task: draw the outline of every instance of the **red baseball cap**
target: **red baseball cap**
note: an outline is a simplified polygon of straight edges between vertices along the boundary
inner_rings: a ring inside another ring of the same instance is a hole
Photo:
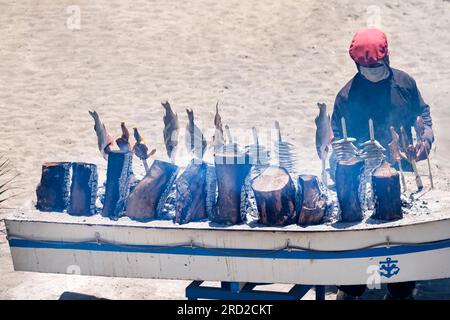
[[[388,43],[386,34],[382,31],[378,29],[374,28],[367,28],[361,30],[357,32],[353,38],[349,51],[351,58],[358,64],[363,66],[368,67],[376,65],[378,61],[384,59],[389,55],[388,48]]]

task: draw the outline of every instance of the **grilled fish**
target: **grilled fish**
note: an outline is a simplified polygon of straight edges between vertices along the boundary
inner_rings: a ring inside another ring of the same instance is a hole
[[[219,102],[217,102],[216,107],[216,112],[214,120],[215,130],[215,132],[213,138],[213,142],[215,147],[219,147],[224,145],[225,141],[224,140],[224,135],[222,123],[218,108]]]
[[[319,110],[319,115],[315,118],[316,130],[316,148],[318,155],[321,160],[322,164],[322,181],[327,185],[326,165],[326,161],[329,150],[329,146],[333,138],[333,133],[332,133],[330,117],[327,113],[327,107],[325,103],[317,103]]]
[[[167,154],[170,159],[173,159],[174,152],[178,144],[179,125],[178,118],[177,114],[173,112],[173,111],[168,101],[161,103],[165,110],[165,114],[163,117],[164,126],[163,133]]]
[[[128,152],[132,149],[131,148],[129,141],[130,134],[129,131],[124,122],[122,122],[121,125],[122,135],[120,138],[116,139],[116,143],[121,151],[124,152]]]
[[[143,138],[140,134],[137,128],[134,128],[134,137],[136,141],[136,142],[133,148],[133,151],[137,157],[143,161],[148,159],[151,155],[155,154],[156,150],[157,149],[153,149],[150,153],[148,150],[148,148]]]
[[[193,153],[195,157],[199,159],[203,158],[207,144],[203,134],[199,128],[195,125],[194,120],[194,113],[192,109],[186,109],[189,121],[186,127],[186,134],[185,141],[187,149]]]
[[[94,125],[94,129],[97,135],[98,143],[98,147],[104,159],[107,160],[108,158],[108,154],[110,153],[111,149],[110,149],[112,144],[114,143],[113,139],[107,132],[105,125],[102,123],[98,114],[96,111],[89,111],[89,113],[92,117],[93,118],[95,123]]]

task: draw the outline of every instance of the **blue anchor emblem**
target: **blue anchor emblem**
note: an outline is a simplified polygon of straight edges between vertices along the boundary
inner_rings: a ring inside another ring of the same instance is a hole
[[[379,264],[380,275],[387,278],[390,278],[398,274],[400,270],[401,269],[397,266],[398,260],[393,260],[389,257],[384,261],[380,261]]]

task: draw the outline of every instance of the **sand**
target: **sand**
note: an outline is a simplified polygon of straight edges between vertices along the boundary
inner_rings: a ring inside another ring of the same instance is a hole
[[[447,126],[450,120],[449,95],[450,68],[448,64],[450,17],[450,2],[442,0],[390,1],[376,1],[382,19],[374,19],[372,1],[329,1],[325,4],[310,0],[261,1],[196,1],[192,3],[176,1],[75,1],[81,11],[81,29],[75,30],[66,21],[70,16],[65,9],[74,1],[17,1],[8,0],[0,2],[0,125],[3,133],[0,154],[6,154],[21,175],[16,184],[23,189],[21,195],[6,204],[12,209],[26,202],[31,206],[43,161],[83,161],[97,164],[103,181],[107,164],[99,154],[88,110],[97,109],[113,137],[120,136],[120,122],[125,121],[129,127],[139,127],[148,144],[157,149],[156,158],[166,159],[162,136],[163,110],[160,101],[168,99],[179,116],[182,129],[186,123],[185,107],[193,107],[196,118],[210,141],[215,105],[219,99],[223,123],[229,125],[242,144],[251,137],[249,129],[255,125],[262,134],[270,130],[274,119],[279,120],[285,140],[294,145],[298,159],[298,172],[320,174],[320,162],[316,155],[314,141],[314,118],[318,112],[316,101],[323,100],[331,107],[337,92],[354,74],[356,68],[346,53],[351,39],[356,30],[374,21],[380,23],[389,36],[392,66],[406,71],[415,78],[424,98],[431,106],[436,139],[431,155],[436,189],[450,191],[449,137]],[[65,291],[74,291],[114,299],[137,298],[157,299],[183,298],[186,281],[162,281],[52,275],[13,272],[9,251],[4,235],[0,233],[0,299],[56,299]],[[417,297],[422,298],[450,298],[450,281],[420,282]],[[135,160],[134,168],[137,174],[143,174],[142,165]],[[383,294],[366,293],[367,299],[376,298]],[[426,164],[420,163],[419,169],[425,176]],[[331,290],[327,298],[334,298]]]

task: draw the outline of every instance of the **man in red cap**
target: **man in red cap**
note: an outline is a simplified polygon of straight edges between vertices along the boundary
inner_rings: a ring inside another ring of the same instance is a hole
[[[352,41],[349,52],[351,57],[355,62],[358,72],[341,90],[336,98],[331,122],[335,140],[342,139],[341,117],[345,117],[348,136],[357,139],[357,145],[370,140],[368,125],[369,119],[373,119],[375,138],[389,151],[388,145],[392,138],[390,129],[392,125],[398,133],[402,125],[405,129],[409,140],[412,141],[412,135],[411,130],[418,116],[422,116],[425,127],[421,137],[417,137],[417,142],[415,152],[416,161],[424,160],[428,155],[434,140],[430,108],[423,100],[414,79],[404,72],[390,67],[387,37],[384,32],[375,28],[369,28],[358,31]],[[392,297],[399,298],[409,296],[415,286],[414,282],[389,284],[389,292]],[[341,286],[338,298],[349,298],[362,295],[366,286]],[[332,178],[336,162],[334,155],[332,153],[330,162]],[[403,168],[409,169],[408,162],[404,164]]]

